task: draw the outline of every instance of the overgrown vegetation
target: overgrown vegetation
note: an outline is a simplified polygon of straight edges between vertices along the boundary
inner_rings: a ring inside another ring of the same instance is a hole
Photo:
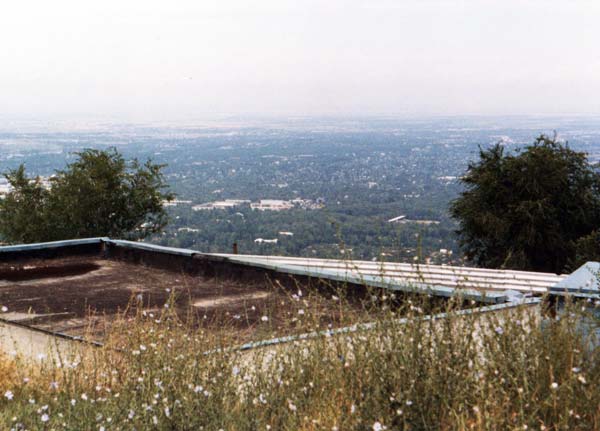
[[[567,266],[576,267],[588,260],[600,259],[600,245],[593,242],[597,240],[595,230],[600,223],[600,175],[596,167],[590,164],[585,153],[572,150],[568,145],[542,134],[534,143],[515,153],[507,152],[500,143],[488,150],[480,150],[480,160],[469,165],[466,175],[461,180],[466,189],[451,205],[451,214],[460,224],[458,235],[467,257],[481,267],[517,269],[561,273]]]
[[[231,344],[226,331],[215,332],[204,321],[182,322],[170,307],[161,311],[141,310],[116,322],[105,346],[53,360],[50,353],[40,367],[9,356],[0,361],[0,420],[3,429],[62,429],[119,430],[142,429],[179,430],[301,430],[496,429],[596,429],[600,428],[600,349],[580,332],[583,309],[571,304],[559,318],[548,317],[540,323],[539,309],[522,307],[499,313],[457,315],[453,304],[437,311],[449,311],[449,317],[437,320],[423,318],[428,302],[408,301],[402,310],[387,306],[387,313],[377,316],[375,329],[332,336],[242,352],[225,348]],[[299,330],[329,329],[303,307],[302,298],[294,298],[298,305]],[[269,320],[260,321],[268,336]],[[398,321],[398,314],[409,317]]]
[[[135,159],[127,162],[116,149],[105,150],[86,149],[75,154],[76,160],[50,178],[48,184],[43,184],[39,177],[29,178],[23,165],[4,174],[12,189],[0,203],[0,242],[25,243],[103,236],[133,239],[140,239],[162,230],[168,221],[162,201],[172,199],[173,195],[167,191],[162,172],[163,166],[148,161],[142,165]]]

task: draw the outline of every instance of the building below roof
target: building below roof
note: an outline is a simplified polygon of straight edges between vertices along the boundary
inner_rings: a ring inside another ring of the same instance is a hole
[[[251,208],[262,211],[277,211],[288,210],[294,208],[294,204],[292,202],[284,200],[267,199],[263,199],[256,203],[251,203]]]
[[[398,222],[401,220],[406,218],[406,216],[405,215],[402,215],[398,216],[388,220],[389,223],[393,223]]]
[[[469,306],[460,312],[476,313],[538,303],[545,295],[580,297],[600,304],[600,263],[590,261],[570,275],[448,266],[275,256],[202,253],[194,250],[165,247],[145,243],[98,238],[0,247],[0,347],[10,345],[16,332],[31,334],[21,340],[21,345],[29,349],[33,339],[47,340],[38,333],[70,340],[78,339],[93,326],[93,338],[100,342],[107,324],[135,298],[151,309],[160,310],[168,303],[170,292],[181,289],[186,293],[180,297],[182,310],[191,307],[209,317],[220,310],[227,313],[245,336],[251,336],[256,323],[264,316],[260,311],[271,304],[274,314],[269,317],[273,321],[286,322],[287,310],[282,304],[290,295],[272,287],[291,288],[295,293],[298,287],[316,282],[326,290],[332,287],[347,289],[348,297],[357,301],[352,306],[362,310],[359,298],[373,288],[399,292],[398,299],[423,294],[444,298],[460,296]],[[325,306],[322,318],[327,320],[336,314]],[[351,329],[339,328],[340,333]],[[249,315],[247,305],[252,307]]]

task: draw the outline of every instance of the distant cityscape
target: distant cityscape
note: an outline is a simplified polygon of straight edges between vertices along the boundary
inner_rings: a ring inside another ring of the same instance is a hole
[[[245,253],[324,257],[348,257],[364,259],[463,264],[455,235],[456,224],[448,215],[448,204],[461,191],[460,178],[479,150],[499,141],[508,151],[530,143],[542,133],[556,134],[574,148],[588,152],[591,161],[600,161],[600,117],[465,117],[409,119],[374,118],[318,118],[276,119],[166,126],[91,124],[74,127],[27,124],[17,127],[13,124],[0,123],[0,166],[2,173],[25,163],[28,174],[38,176],[47,185],[52,174],[74,158],[72,153],[88,147],[101,148],[115,146],[127,157],[167,164],[165,178],[177,195],[175,200],[164,203],[171,216],[166,231],[149,239],[158,244],[196,249],[209,252],[230,252],[234,243]],[[0,181],[0,196],[10,191],[3,177]]]

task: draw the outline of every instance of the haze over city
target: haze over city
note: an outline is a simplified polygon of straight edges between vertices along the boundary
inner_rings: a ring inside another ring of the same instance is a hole
[[[600,114],[600,50],[596,49],[600,34],[600,3],[592,1],[432,1],[428,0],[382,1],[209,1],[123,1],[82,2],[61,0],[52,2],[23,1],[6,3],[0,17],[0,36],[5,43],[0,53],[0,117],[64,119],[113,118],[121,121],[174,120],[223,115],[325,115]]]

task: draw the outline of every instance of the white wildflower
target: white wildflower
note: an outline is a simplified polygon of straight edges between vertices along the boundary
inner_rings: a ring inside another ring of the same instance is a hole
[[[9,390],[8,390],[4,393],[4,397],[8,399],[8,400],[12,400],[14,396],[14,394]]]
[[[47,422],[49,419],[49,415],[45,413],[43,414],[42,414],[41,418],[40,418],[42,422]]]

